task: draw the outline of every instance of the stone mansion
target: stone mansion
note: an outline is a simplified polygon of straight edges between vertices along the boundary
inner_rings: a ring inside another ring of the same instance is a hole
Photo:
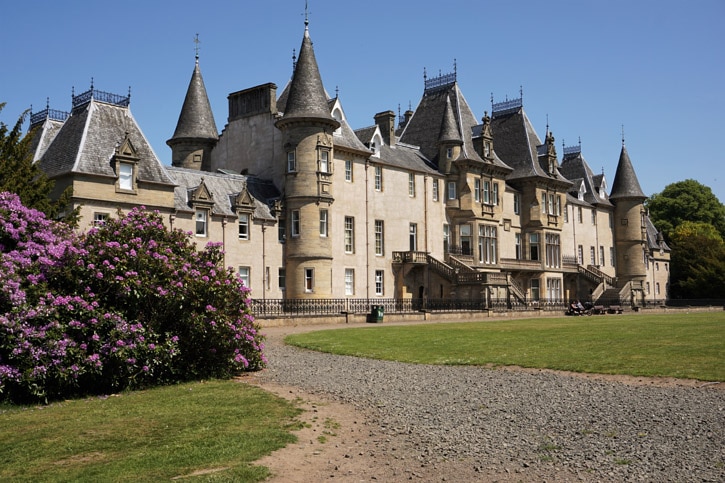
[[[170,166],[157,157],[131,113],[128,97],[91,89],[74,97],[69,113],[46,109],[31,116],[33,158],[56,184],[56,194],[72,185],[74,206],[81,206],[81,230],[139,205],[161,212],[169,227],[190,231],[200,246],[212,241],[224,245],[226,265],[234,267],[257,299],[346,299],[479,300],[533,305],[574,300],[615,300],[634,305],[667,299],[670,250],[649,219],[643,204],[645,198],[624,142],[611,186],[603,174],[593,174],[579,146],[564,147],[560,157],[551,131],[540,137],[529,121],[521,98],[495,104],[478,119],[467,103],[453,73],[426,79],[418,107],[399,116],[392,111],[376,113],[373,126],[355,129],[347,123],[342,98],[330,96],[324,87],[306,22],[291,80],[280,90],[273,82],[234,92],[228,95],[228,120],[220,134],[216,126],[197,59],[174,133],[167,143],[172,153]]]

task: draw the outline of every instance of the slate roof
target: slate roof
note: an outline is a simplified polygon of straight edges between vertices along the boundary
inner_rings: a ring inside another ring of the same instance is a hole
[[[610,199],[614,200],[622,198],[646,198],[641,188],[627,151],[623,143],[610,195]]]
[[[584,182],[585,188],[584,200],[593,205],[600,205],[613,206],[606,197],[606,194],[602,195],[600,191],[603,175],[593,175],[592,170],[584,158],[580,149],[567,151],[565,149],[565,153],[559,168],[560,173],[569,180],[575,182],[575,189],[578,191],[579,184],[574,181],[581,179]]]
[[[439,164],[439,140],[462,141],[462,151],[459,159],[467,159],[487,164],[476,151],[473,144],[473,137],[481,134],[481,128],[458,86],[455,81],[437,87],[425,90],[420,102],[400,135],[400,143],[419,146],[424,157],[437,165]],[[507,171],[512,169],[495,154],[493,165]],[[494,151],[496,151],[496,145],[494,140]]]
[[[172,185],[173,181],[156,155],[131,114],[129,107],[95,100],[92,93],[90,100],[75,107],[39,161],[41,169],[51,178],[74,173],[82,173],[102,176],[117,177],[112,160],[116,149],[124,140],[127,135],[139,158],[137,180],[141,181]]]
[[[371,154],[371,150],[363,143],[344,118],[338,122],[340,122],[340,128],[335,131],[334,136],[334,143],[335,147],[342,147],[361,152],[367,154]],[[330,99],[328,102],[328,108],[331,113],[335,106],[335,104],[340,100],[336,99]]]
[[[215,140],[219,137],[211,107],[200,70],[198,57],[191,78],[173,137],[169,140],[194,138],[195,139],[211,139]]]
[[[247,189],[254,201],[254,217],[258,219],[275,220],[270,208],[272,202],[280,197],[280,193],[269,180],[264,180],[254,177],[236,174],[207,172],[179,167],[167,167],[169,173],[177,184],[174,194],[175,209],[181,211],[191,211],[192,207],[189,202],[188,192],[200,186],[203,181],[213,198],[214,203],[212,209],[213,214],[233,216],[237,214],[233,207],[233,202],[237,195]]]
[[[327,103],[328,98],[323,85],[307,25],[306,25],[302,43],[292,79],[290,83],[283,93],[285,96],[283,121],[313,118],[329,121],[333,126],[338,123],[330,114]]]
[[[48,117],[40,124],[31,126],[32,137],[30,143],[30,150],[33,155],[33,162],[37,161],[41,158],[60,130],[63,125],[64,121],[57,120]]]
[[[521,102],[510,108],[492,112],[491,127],[495,152],[506,164],[513,168],[513,172],[507,177],[507,181],[519,178],[541,177],[549,179],[553,178],[541,166],[539,162],[539,147],[543,144],[532,125],[525,112]],[[562,174],[558,179],[566,181]]]
[[[393,148],[383,143],[377,156],[370,158],[372,162],[399,168],[410,171],[414,171],[432,174],[441,174],[437,169],[434,163],[427,159],[420,150],[418,146],[409,145],[397,142]],[[355,133],[362,142],[368,144],[371,142],[377,126],[370,126],[355,131]]]
[[[473,147],[471,131],[471,127],[477,124],[471,110],[455,82],[442,88],[426,90],[412,116],[406,125],[399,138],[402,143],[418,146],[425,157],[438,164],[439,152],[439,141],[444,118],[446,113],[447,100],[450,99],[450,104],[456,125],[466,127],[459,131],[463,139],[462,156],[468,158],[483,162]]]
[[[655,250],[663,249],[665,251],[670,252],[671,250],[664,240],[664,239],[653,223],[648,214],[645,218],[645,221],[648,245],[650,249]]]

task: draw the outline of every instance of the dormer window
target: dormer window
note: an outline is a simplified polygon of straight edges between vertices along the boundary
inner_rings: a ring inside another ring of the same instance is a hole
[[[205,209],[197,209],[195,213],[195,232],[196,236],[201,237],[207,237],[207,225],[208,211]]]
[[[121,190],[129,191],[133,191],[134,187],[134,175],[133,177],[134,169],[133,164],[130,163],[120,162],[118,166],[119,188]]]
[[[585,200],[584,199],[584,195],[586,190],[583,184],[584,183],[582,183],[578,192],[578,199],[581,201]]]
[[[381,146],[382,144],[382,139],[379,134],[375,134],[373,138],[370,143],[370,148],[372,152],[373,150],[374,155],[379,155]]]
[[[491,156],[491,143],[488,141],[487,140],[484,144],[484,155],[487,159],[488,158]]]

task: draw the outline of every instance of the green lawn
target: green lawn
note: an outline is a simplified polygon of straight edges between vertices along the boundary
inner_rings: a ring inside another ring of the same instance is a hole
[[[260,481],[268,475],[267,468],[252,465],[253,461],[297,439],[290,431],[300,426],[296,417],[300,411],[292,404],[254,387],[234,381],[212,381],[158,388],[146,391],[131,392],[105,398],[93,398],[60,402],[49,406],[25,407],[0,406],[0,481],[56,482],[67,481],[80,482],[161,481],[198,474],[186,481]]]
[[[287,336],[286,343],[315,350],[363,357],[425,364],[512,365],[589,373],[624,374],[639,376],[665,376],[713,381],[725,381],[725,311],[699,313],[611,315],[580,317],[543,318],[447,324],[403,325],[398,326],[372,325],[361,328],[326,330]]]

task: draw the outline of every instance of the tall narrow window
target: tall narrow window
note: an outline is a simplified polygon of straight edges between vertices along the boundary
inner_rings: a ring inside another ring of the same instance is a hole
[[[438,179],[434,179],[432,185],[432,198],[434,202],[440,201],[439,200],[439,181]]]
[[[319,155],[320,153],[319,166],[319,171],[323,173],[330,173],[329,154],[330,154],[328,150],[320,150]]]
[[[553,268],[559,268],[560,266],[561,253],[560,248],[560,235],[556,234],[548,233],[545,235],[546,251],[546,266]]]
[[[383,220],[375,220],[374,228],[375,230],[375,253],[378,257],[384,255],[384,224]]]
[[[375,295],[381,296],[384,295],[384,274],[383,270],[375,270]]]
[[[548,214],[553,215],[557,215],[556,211],[555,200],[556,198],[554,194],[550,194],[549,196],[548,213]]]
[[[479,225],[479,239],[478,243],[479,247],[479,262],[486,264],[497,264],[497,230],[495,226],[489,225]]]
[[[293,210],[291,214],[291,236],[295,237],[300,236],[300,214],[299,210]]]
[[[461,255],[472,255],[471,238],[471,225],[467,224],[463,224],[459,226],[459,232]]]
[[[268,267],[265,267],[265,277],[264,284],[267,290],[271,289],[270,288],[270,267],[266,266]]]
[[[565,204],[563,213],[564,217],[564,222],[567,223],[569,222],[568,211],[568,205],[567,207]]]
[[[480,178],[475,178],[474,181],[474,201],[476,202],[480,202],[481,200],[481,182]]]
[[[374,187],[375,191],[382,191],[383,187],[383,178],[382,167],[376,165],[374,169]]]
[[[416,193],[415,178],[415,174],[413,173],[409,173],[409,180],[408,184],[409,190],[409,196],[411,197],[415,197]]]
[[[345,253],[354,253],[354,217],[345,217],[344,222],[344,247]]]
[[[238,273],[239,277],[242,281],[245,287],[250,287],[250,267],[246,266],[241,266],[239,267],[238,268]]]
[[[520,214],[520,195],[517,193],[514,194],[513,206],[514,214]]]
[[[596,209],[592,209],[591,212],[591,219],[592,225],[596,225],[597,223]]]
[[[353,180],[353,164],[352,160],[345,160],[345,181],[352,182]]]
[[[449,253],[450,243],[450,225],[448,224],[444,224],[443,227],[443,239],[444,253]]]
[[[494,205],[498,205],[499,203],[499,184],[497,183],[493,183],[492,188],[493,189],[492,194],[492,204]]]
[[[457,198],[456,187],[456,182],[454,181],[449,181],[447,185],[448,197],[446,197],[450,200],[454,200]]]
[[[599,258],[600,264],[601,266],[605,266],[605,255],[604,246],[600,246],[599,251]]]
[[[538,279],[531,279],[530,284],[530,289],[531,299],[537,302],[540,298],[540,280]]]
[[[417,251],[417,224],[414,223],[410,223],[409,228],[409,247],[410,251]]]
[[[580,206],[578,207],[577,208],[577,215],[578,221],[580,224],[583,223],[582,207]]]
[[[518,260],[522,259],[521,233],[515,233],[515,258]]]
[[[354,269],[346,268],[345,271],[345,277],[344,281],[345,287],[345,295],[350,296],[354,295]]]
[[[278,240],[280,243],[284,243],[286,239],[286,222],[282,217],[278,222]]]
[[[577,252],[577,257],[578,263],[579,265],[583,265],[583,247],[582,245],[578,245]]]
[[[296,160],[295,151],[291,151],[287,152],[287,171],[290,172],[295,172],[296,170]]]
[[[249,230],[249,218],[250,218],[249,214],[244,213],[239,215],[238,220],[238,238],[241,240],[249,240],[250,233]]]
[[[610,247],[610,265],[613,267],[615,267],[616,260],[615,256],[615,252],[614,247]]]
[[[205,237],[207,236],[207,210],[201,209],[197,209],[195,215],[196,224],[195,232],[196,236]]]
[[[304,274],[305,292],[313,292],[314,288],[314,268],[304,268]]]
[[[129,163],[125,163],[121,162],[123,163],[119,163],[119,188],[123,190],[133,190],[133,165]]]
[[[529,259],[535,261],[539,260],[539,233],[530,233],[529,236],[529,255],[530,255]]]
[[[483,203],[488,205],[491,204],[491,185],[490,181],[486,180],[483,184]]]
[[[320,209],[319,229],[319,233],[321,237],[328,237],[328,209]]]
[[[278,270],[278,288],[281,290],[285,290],[286,286],[286,272],[285,268],[280,267]]]
[[[590,264],[592,265],[596,265],[596,255],[595,248],[596,247],[592,246],[590,248]]]

